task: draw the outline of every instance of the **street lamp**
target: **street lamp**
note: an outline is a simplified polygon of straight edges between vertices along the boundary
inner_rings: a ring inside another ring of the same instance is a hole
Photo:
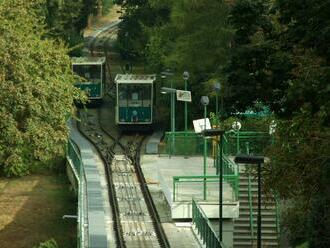
[[[220,82],[216,82],[214,85],[214,89],[216,93],[216,113],[217,119],[219,119],[219,115],[218,100],[219,94],[221,90],[221,86]]]
[[[206,168],[207,148],[207,144],[206,137],[204,137],[204,151],[203,168],[204,182],[204,186],[203,199],[206,200],[206,182],[205,178],[206,174]],[[206,125],[207,111],[207,105],[209,104],[209,100],[208,96],[202,96],[201,99],[201,103],[204,107],[204,130],[206,129]]]
[[[175,95],[177,90],[173,88],[163,87],[161,87],[161,93],[164,94],[171,94],[171,113],[170,111],[171,119],[171,132],[172,142],[170,154],[171,156],[172,148],[174,148],[174,142],[175,124],[175,99],[174,95]]]
[[[233,121],[232,128],[235,132],[236,131],[237,140],[236,143],[236,153],[240,153],[240,142],[239,137],[240,133],[239,132],[242,126],[242,125],[239,121],[235,121],[234,123]]]
[[[265,163],[264,162],[264,157],[262,156],[253,156],[251,155],[237,154],[234,159],[235,163],[250,164],[257,164],[258,166],[258,221],[257,219],[258,231],[257,229],[258,234],[257,247],[260,248],[261,248],[261,164]]]
[[[220,136],[220,155],[219,182],[219,240],[222,241],[222,223],[223,213],[222,209],[223,201],[223,138],[224,130],[218,129],[206,129],[202,131],[203,136],[206,137]]]
[[[189,74],[186,70],[183,74],[183,78],[185,82],[185,85],[184,90],[187,91],[187,81],[189,78]],[[187,114],[188,116],[187,109],[187,104],[186,100],[184,104],[185,112],[185,124],[184,122],[185,128],[185,132],[187,132]]]
[[[161,78],[164,79],[165,79],[174,75],[174,74],[170,68],[166,68],[164,72],[163,70],[160,74],[161,74]],[[174,98],[173,100],[174,96],[175,95],[171,94],[171,105],[174,100]],[[173,88],[173,82],[174,81],[170,80],[170,88]],[[169,93],[167,92],[161,92],[164,94]],[[171,127],[172,125],[172,117],[171,119]]]

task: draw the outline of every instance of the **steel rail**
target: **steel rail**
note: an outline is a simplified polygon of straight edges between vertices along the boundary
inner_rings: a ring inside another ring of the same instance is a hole
[[[146,201],[149,212],[150,213],[153,220],[154,227],[156,231],[158,239],[162,247],[166,248],[170,247],[170,245],[164,230],[161,223],[160,218],[153,200],[149,190],[143,173],[141,168],[140,159],[142,145],[144,140],[145,140],[146,136],[144,136],[141,140],[139,144],[137,152],[136,152],[134,165],[138,176],[138,180],[140,181],[140,186],[142,190],[142,192]]]
[[[107,153],[107,157],[103,156],[103,154],[99,147],[93,139],[82,130],[80,122],[77,122],[77,127],[79,131],[87,140],[93,144],[99,154],[101,159],[103,162],[105,166],[106,177],[108,185],[108,194],[111,207],[114,221],[114,229],[113,227],[116,237],[116,242],[118,247],[121,248],[126,248],[125,239],[124,241],[122,227],[120,223],[120,213],[118,204],[116,194],[115,186],[114,186],[111,174],[112,174],[111,167],[111,163],[113,158],[113,154],[111,154],[111,150],[110,149]],[[81,119],[80,111],[78,111],[78,117]]]

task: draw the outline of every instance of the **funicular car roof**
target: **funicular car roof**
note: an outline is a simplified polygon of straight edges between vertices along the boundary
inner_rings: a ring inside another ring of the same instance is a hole
[[[105,63],[106,59],[105,57],[72,57],[72,64],[75,65],[101,65]]]
[[[147,84],[152,84],[156,79],[156,75],[154,74],[117,74],[115,78],[115,82],[118,84],[133,84],[135,83],[140,84],[142,83]]]

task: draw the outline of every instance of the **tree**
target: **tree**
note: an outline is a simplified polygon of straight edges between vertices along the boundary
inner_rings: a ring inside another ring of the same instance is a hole
[[[0,117],[0,173],[9,176],[20,176],[28,173],[33,166],[40,165],[50,165],[50,161],[57,156],[63,154],[64,149],[68,136],[67,120],[72,113],[74,99],[82,99],[81,94],[73,87],[74,77],[71,71],[70,58],[66,55],[68,51],[61,42],[55,42],[45,37],[46,32],[36,5],[41,1],[3,0],[0,4],[0,32],[4,35],[0,35]]]

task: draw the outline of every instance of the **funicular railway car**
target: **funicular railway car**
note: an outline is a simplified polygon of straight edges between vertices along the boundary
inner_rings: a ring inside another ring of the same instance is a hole
[[[136,130],[151,129],[153,121],[153,97],[154,83],[156,79],[156,75],[152,74],[147,75],[127,74],[117,74],[115,78],[116,90],[116,110],[115,117],[117,126],[118,125],[125,130]]]
[[[103,98],[104,92],[104,88],[106,77],[105,69],[106,59],[105,57],[72,57],[72,69],[74,73],[81,77],[81,80],[75,83],[75,86],[86,92],[87,95],[90,101],[96,103],[101,103]]]

